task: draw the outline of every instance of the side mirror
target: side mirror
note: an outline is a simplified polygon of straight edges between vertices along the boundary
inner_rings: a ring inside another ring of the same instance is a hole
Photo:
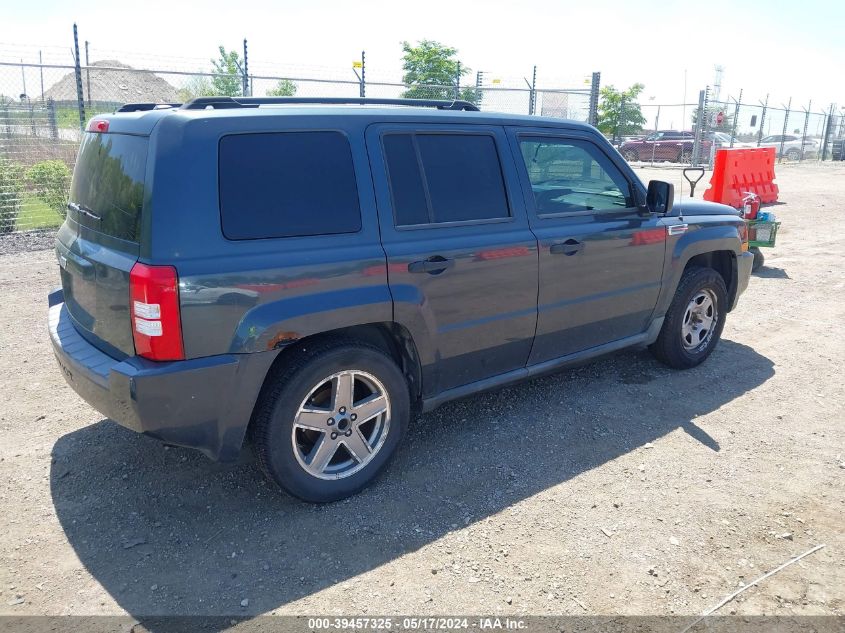
[[[649,182],[646,199],[646,206],[649,212],[659,214],[667,214],[672,210],[674,198],[674,185],[667,182],[657,180],[653,180]]]

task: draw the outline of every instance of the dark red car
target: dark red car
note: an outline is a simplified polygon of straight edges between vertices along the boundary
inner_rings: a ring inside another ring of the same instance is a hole
[[[694,133],[687,131],[663,130],[652,132],[643,139],[628,141],[620,145],[618,149],[624,158],[628,161],[667,161],[683,163],[692,163],[694,140]],[[702,139],[701,146],[701,156],[709,156],[710,142]]]

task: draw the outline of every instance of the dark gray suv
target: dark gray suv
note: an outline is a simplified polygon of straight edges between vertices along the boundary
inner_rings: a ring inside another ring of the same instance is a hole
[[[265,473],[287,492],[309,501],[334,501],[359,491],[387,465],[414,414],[450,400],[551,371],[632,345],[649,345],[659,360],[682,369],[701,363],[715,348],[727,315],[748,283],[751,264],[743,220],[728,206],[689,201],[673,205],[673,186],[653,180],[646,189],[621,157],[594,128],[577,122],[480,112],[464,102],[213,97],[174,106],[133,104],[90,121],[76,164],[66,218],[55,243],[63,287],[49,295],[49,329],[56,356],[69,385],[98,410],[120,424],[172,444],[197,448],[213,459],[233,460],[249,438]]]

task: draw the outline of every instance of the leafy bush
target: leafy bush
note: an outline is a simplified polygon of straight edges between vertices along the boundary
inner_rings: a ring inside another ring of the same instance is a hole
[[[45,160],[34,165],[27,171],[27,178],[34,191],[35,196],[42,201],[49,207],[63,217],[65,216],[71,177],[71,172],[65,163],[60,160]]]
[[[22,167],[18,164],[0,157],[0,235],[14,231],[21,204],[24,183]]]

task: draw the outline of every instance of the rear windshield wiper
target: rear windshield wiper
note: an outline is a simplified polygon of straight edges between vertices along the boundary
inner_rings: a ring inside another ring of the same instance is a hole
[[[102,217],[93,212],[94,211],[86,206],[79,203],[71,202],[67,203],[67,208],[78,213],[81,213],[95,220],[100,221],[102,220]]]

